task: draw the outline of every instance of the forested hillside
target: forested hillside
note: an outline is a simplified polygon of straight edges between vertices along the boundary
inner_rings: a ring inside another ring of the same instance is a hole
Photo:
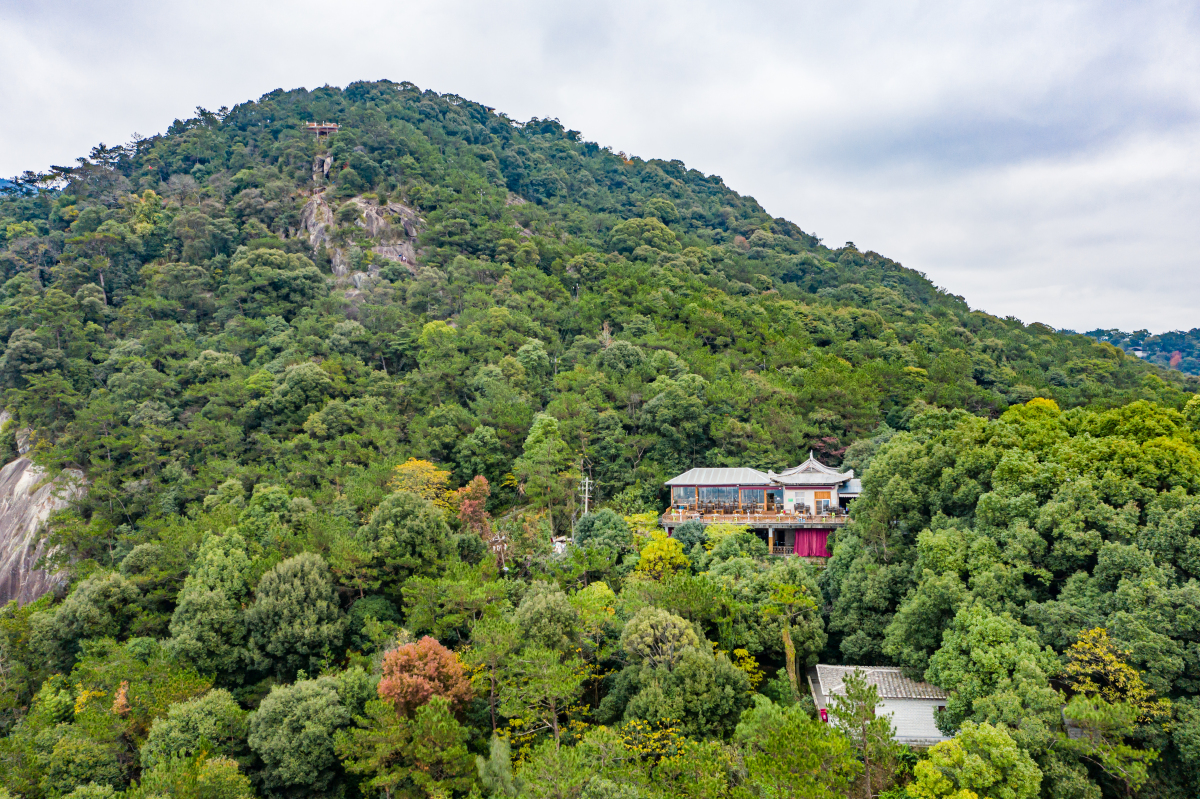
[[[46,470],[82,469],[88,494],[47,526],[64,590],[0,615],[0,775],[13,796],[413,796],[711,797],[852,795],[1021,797],[1190,796],[1200,790],[1199,629],[1197,378],[1147,364],[1109,344],[979,312],[879,253],[835,248],[681,162],[647,161],[596,145],[552,119],[521,123],[463,98],[385,82],[285,92],[174,123],[166,134],[93,152],[0,197],[0,376],[14,421],[0,431],[4,461],[16,455],[18,431]],[[686,526],[671,540],[656,532],[663,480],[694,466],[790,467],[809,455],[864,471],[865,494],[827,569],[768,555],[757,537],[740,529]],[[834,712],[860,736],[814,720],[802,669],[816,661],[898,665],[954,692],[940,723],[959,738],[920,758],[891,744],[865,687]],[[587,476],[598,513],[581,516],[579,484]],[[342,126],[326,139],[304,129],[322,119]]]

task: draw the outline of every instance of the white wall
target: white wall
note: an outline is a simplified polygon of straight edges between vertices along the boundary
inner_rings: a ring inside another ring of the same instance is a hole
[[[903,742],[907,739],[923,739],[944,740],[947,739],[936,726],[934,719],[934,709],[945,704],[945,700],[913,699],[885,699],[880,702],[877,711],[877,715],[891,714],[897,738]]]
[[[810,509],[815,508],[815,491],[811,489],[805,490],[794,490],[788,489],[785,493],[785,506],[789,508],[793,507],[797,503],[807,505]],[[837,486],[825,489],[821,489],[830,491],[830,506],[836,508],[839,503],[839,498]]]

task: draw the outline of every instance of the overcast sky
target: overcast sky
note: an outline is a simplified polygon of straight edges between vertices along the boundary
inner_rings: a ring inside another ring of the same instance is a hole
[[[899,260],[988,313],[1083,330],[1098,327],[1162,330],[1200,326],[1200,5],[1194,2],[853,2],[604,2],[308,2],[77,2],[0,0],[0,176],[71,162],[101,140],[110,144],[162,131],[197,107],[231,106],[273,90],[385,78],[478,100],[520,119],[550,115],[604,145],[649,158],[680,158],[838,247],[847,240]]]

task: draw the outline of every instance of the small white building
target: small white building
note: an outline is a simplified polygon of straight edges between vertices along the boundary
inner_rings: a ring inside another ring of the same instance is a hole
[[[806,672],[814,701],[819,711],[827,711],[829,697],[843,695],[845,675],[856,670],[862,671],[868,684],[876,687],[881,701],[876,710],[879,715],[891,715],[897,742],[913,746],[931,746],[948,739],[937,727],[934,720],[934,711],[945,707],[948,695],[946,691],[931,684],[912,680],[904,676],[899,668],[886,667],[839,666],[819,664]]]

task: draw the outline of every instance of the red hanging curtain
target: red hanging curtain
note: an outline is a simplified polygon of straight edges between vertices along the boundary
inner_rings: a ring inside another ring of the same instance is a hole
[[[830,554],[827,549],[827,540],[830,530],[796,530],[795,537],[794,554],[802,556],[817,557],[829,557]]]

